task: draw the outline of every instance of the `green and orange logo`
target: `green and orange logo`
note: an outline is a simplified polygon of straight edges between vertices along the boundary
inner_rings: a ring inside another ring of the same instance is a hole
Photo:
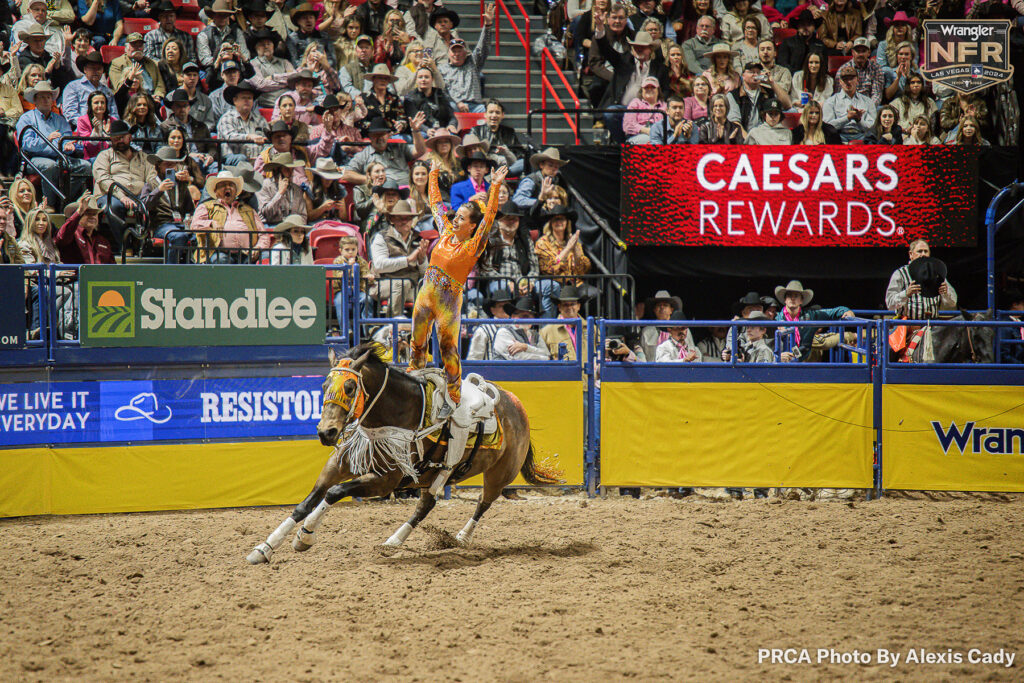
[[[135,338],[135,282],[89,282],[86,300],[87,324],[89,336],[95,338]]]

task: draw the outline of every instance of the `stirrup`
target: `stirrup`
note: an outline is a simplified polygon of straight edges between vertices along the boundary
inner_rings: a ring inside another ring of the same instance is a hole
[[[437,421],[441,421],[446,420],[454,413],[454,409],[452,405],[449,400],[445,400],[443,404],[440,408],[437,415]]]

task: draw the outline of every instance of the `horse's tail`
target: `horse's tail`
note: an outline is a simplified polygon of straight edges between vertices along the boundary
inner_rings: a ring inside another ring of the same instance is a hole
[[[550,466],[545,463],[536,463],[534,457],[534,450],[531,442],[528,451],[527,456],[521,468],[520,472],[523,478],[530,484],[536,486],[557,485],[565,481],[561,478],[563,473],[554,466]]]

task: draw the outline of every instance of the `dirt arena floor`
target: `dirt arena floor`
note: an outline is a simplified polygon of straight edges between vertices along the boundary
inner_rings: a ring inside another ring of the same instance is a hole
[[[457,532],[473,511],[470,491],[441,505],[395,556],[385,557],[376,548],[412,512],[412,502],[343,503],[328,513],[314,549],[299,555],[286,542],[270,565],[248,566],[243,558],[288,512],[280,508],[0,520],[0,681],[99,680],[364,681],[703,680],[1023,680],[1024,671],[1024,499],[993,496],[864,502],[743,501],[595,499],[527,493],[525,501],[498,501],[483,521],[471,549],[453,548],[442,530]],[[818,664],[818,648],[863,652],[919,650],[964,658],[961,664]],[[758,664],[758,648],[807,648],[812,664]],[[1016,654],[1013,666],[967,663],[970,648]]]

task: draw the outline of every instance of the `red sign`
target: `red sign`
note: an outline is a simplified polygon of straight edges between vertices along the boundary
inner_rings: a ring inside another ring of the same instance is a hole
[[[622,236],[627,245],[743,246],[905,246],[910,240],[924,238],[934,247],[975,246],[977,230],[977,153],[966,147],[934,146],[761,146],[631,145],[622,147]]]

